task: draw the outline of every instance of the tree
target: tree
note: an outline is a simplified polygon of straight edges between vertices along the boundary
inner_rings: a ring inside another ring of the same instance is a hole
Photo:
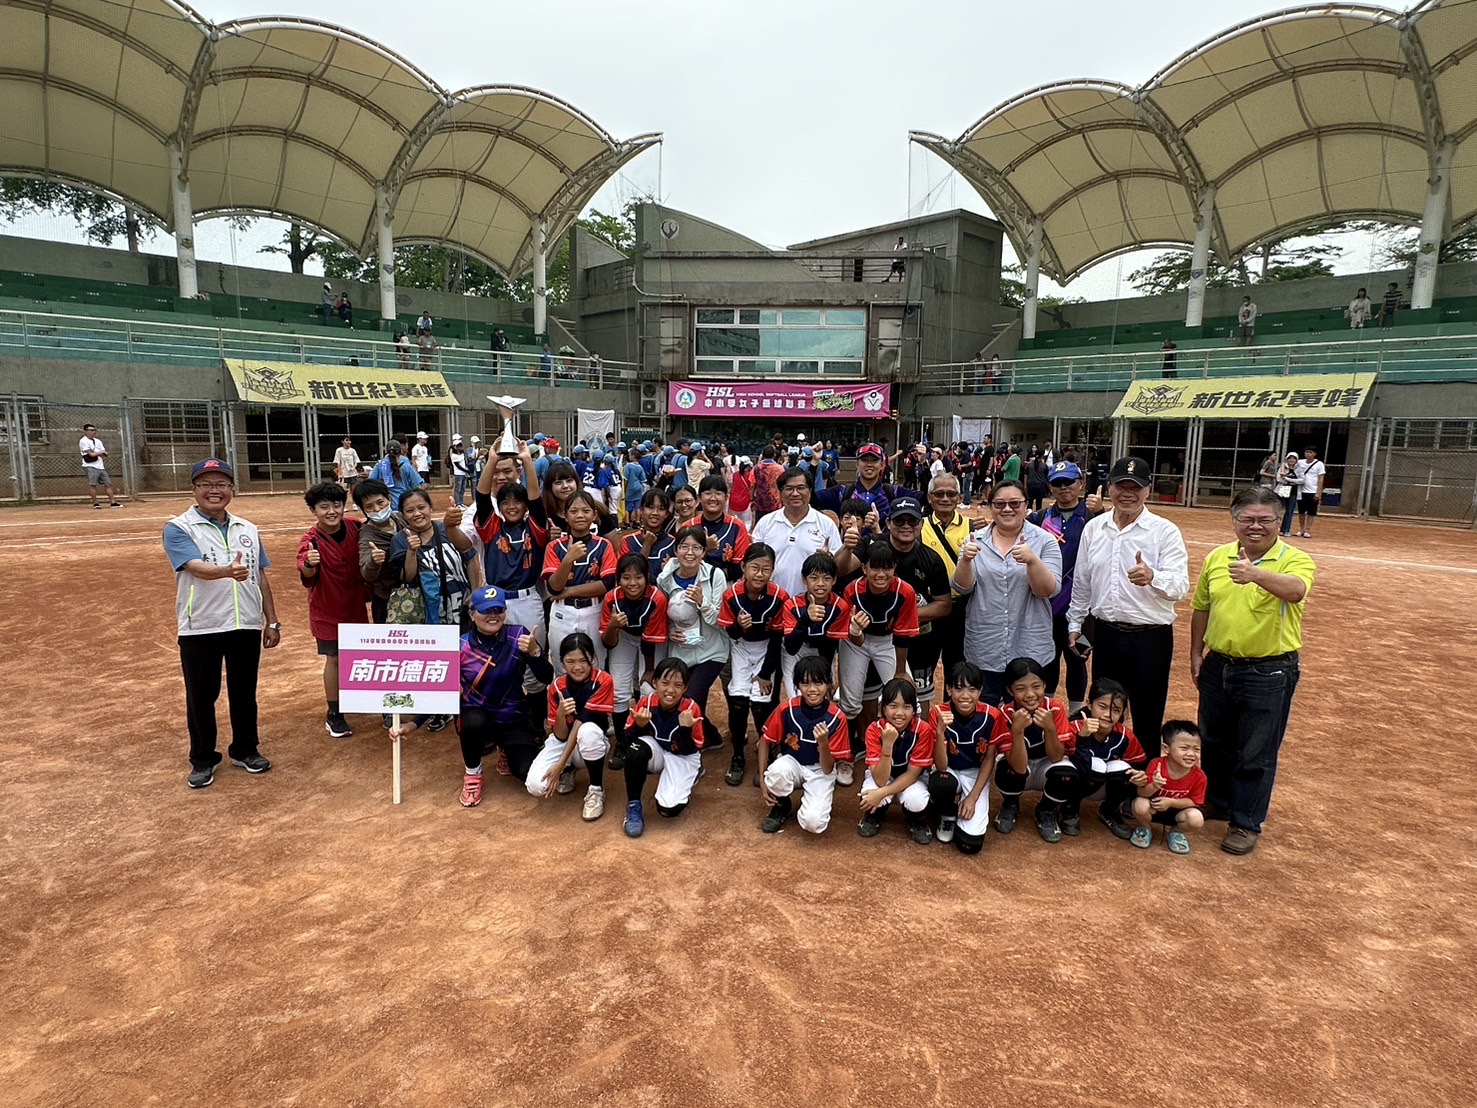
[[[144,219],[136,210],[122,202],[93,191],[55,181],[15,177],[0,178],[0,217],[11,221],[30,214],[47,214],[69,216],[82,228],[87,238],[107,247],[117,238],[125,238],[130,252],[138,252]]]
[[[1373,235],[1376,241],[1375,264],[1389,269],[1414,267],[1419,241],[1419,228],[1368,222],[1352,226],[1348,229],[1367,231]],[[1442,241],[1438,260],[1440,264],[1477,260],[1477,226]]]
[[[998,298],[998,302],[1004,307],[1020,310],[1024,308],[1025,292],[1025,282],[1019,278],[1024,271],[1024,267],[1018,263],[1002,267]],[[1086,303],[1085,298],[1077,296],[1038,295],[1038,309],[1047,311],[1057,309],[1064,305]]]
[[[305,270],[305,263],[315,256],[323,257],[326,249],[331,247],[347,254],[333,243],[313,230],[296,222],[291,222],[285,230],[279,243],[260,247],[259,252],[287,256],[292,273],[302,275]]]

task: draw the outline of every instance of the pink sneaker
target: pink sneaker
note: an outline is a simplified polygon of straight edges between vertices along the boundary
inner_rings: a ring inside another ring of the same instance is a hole
[[[512,776],[505,752],[500,751],[498,760],[496,764],[496,772],[502,776]]]
[[[473,808],[481,804],[482,796],[482,774],[469,774],[464,775],[464,784],[460,799],[461,805],[466,808]]]

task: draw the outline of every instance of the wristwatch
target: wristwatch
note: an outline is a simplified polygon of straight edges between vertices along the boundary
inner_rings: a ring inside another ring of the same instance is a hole
[[[266,629],[279,632],[280,633],[282,629],[282,625],[279,621],[274,623],[268,624]]]

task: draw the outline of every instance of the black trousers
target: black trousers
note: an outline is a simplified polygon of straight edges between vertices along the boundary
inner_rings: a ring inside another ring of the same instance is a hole
[[[1127,690],[1133,730],[1149,759],[1159,757],[1161,750],[1160,732],[1163,722],[1173,657],[1174,639],[1172,625],[1154,625],[1134,630],[1123,630],[1102,620],[1094,620],[1089,637],[1093,644],[1092,669],[1094,679],[1108,678],[1120,682]]]
[[[1051,664],[1043,669],[1047,694],[1054,696],[1060,680],[1064,662],[1066,673],[1066,698],[1069,703],[1085,702],[1088,685],[1087,661],[1068,648],[1069,633],[1066,612],[1053,617],[1053,637],[1056,655]]]
[[[464,706],[458,721],[458,731],[465,767],[474,768],[482,763],[484,755],[499,746],[507,758],[511,775],[519,781],[525,781],[529,770],[544,741],[524,722],[498,724],[491,714],[482,709]]]
[[[244,630],[178,637],[178,643],[185,686],[188,731],[190,740],[189,760],[194,768],[207,768],[218,765],[216,705],[221,691],[222,665],[225,670],[232,738],[228,751],[230,758],[242,759],[258,754],[258,709],[256,696],[262,637],[260,630]]]
[[[942,643],[942,658],[944,670],[944,684],[941,688],[939,700],[943,700],[943,689],[947,687],[950,672],[959,662],[964,661],[965,621],[965,603],[962,599],[956,602],[949,615],[943,620],[934,620],[934,634],[940,638]]]

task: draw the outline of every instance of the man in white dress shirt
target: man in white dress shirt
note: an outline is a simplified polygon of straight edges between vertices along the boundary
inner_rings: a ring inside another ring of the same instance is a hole
[[[799,595],[805,588],[801,570],[806,557],[821,550],[839,551],[842,543],[835,523],[827,516],[811,507],[811,489],[809,475],[796,465],[784,471],[777,483],[782,509],[763,516],[756,524],[751,535],[752,542],[768,543],[777,552],[771,581],[791,596]]]
[[[1179,527],[1146,509],[1152,469],[1141,457],[1124,457],[1114,462],[1108,477],[1111,509],[1087,523],[1082,532],[1068,617],[1068,649],[1081,650],[1082,639],[1090,640],[1093,679],[1115,679],[1127,688],[1134,733],[1150,759],[1158,757],[1173,654],[1175,603],[1189,595],[1188,554]]]

